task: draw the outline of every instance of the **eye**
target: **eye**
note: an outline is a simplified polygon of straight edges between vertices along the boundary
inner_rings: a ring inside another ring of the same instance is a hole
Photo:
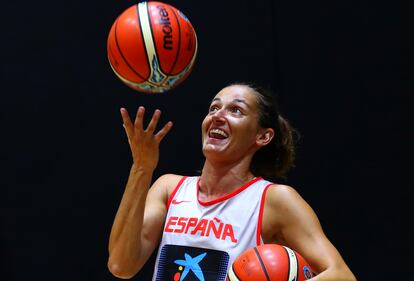
[[[211,105],[209,109],[209,113],[211,113],[216,111],[220,108],[216,105]]]
[[[240,108],[241,107],[234,106],[230,108],[230,112],[238,114],[241,114],[242,112]]]

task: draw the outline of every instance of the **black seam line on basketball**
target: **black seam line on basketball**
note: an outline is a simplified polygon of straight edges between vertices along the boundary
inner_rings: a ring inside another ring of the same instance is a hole
[[[137,72],[129,63],[126,59],[119,45],[117,33],[118,19],[115,24],[115,40],[117,48],[122,58],[128,67],[138,76],[145,81],[146,79]],[[127,80],[129,80],[128,78]],[[135,83],[137,83],[136,81]]]
[[[150,82],[152,81],[147,81],[151,74],[151,63],[152,63],[149,59],[148,53],[147,52],[146,43],[144,37],[144,35],[140,21],[141,18],[139,12],[139,4],[136,4],[137,19],[138,19],[137,23],[141,33],[141,42],[145,43],[144,44],[144,48],[145,52],[146,60],[148,64],[149,70],[148,78],[147,79],[143,79],[145,80],[151,84],[154,84]],[[146,2],[147,10],[146,8],[146,13],[147,11],[149,22],[150,20],[150,18],[148,9],[148,2]],[[153,37],[151,27],[151,22],[150,24],[151,36]],[[141,2],[144,3],[145,3],[145,2]],[[154,40],[153,38],[151,39]]]
[[[175,59],[174,60],[173,64],[169,72],[168,71],[168,75],[172,75],[172,72],[175,67],[176,63],[177,63],[180,52],[181,42],[181,28],[179,20],[176,14],[175,10],[172,10],[172,11],[177,22],[178,28],[178,45]]]
[[[109,42],[107,45],[109,50],[109,54],[113,57],[111,58],[115,58],[114,52],[113,51],[111,47],[111,45]],[[116,24],[120,16],[118,16],[115,21],[114,32],[114,38],[116,38],[115,35],[115,30]],[[109,55],[108,58],[109,62],[110,61],[109,59]],[[115,59],[113,60],[117,61]]]
[[[267,281],[270,281],[270,278],[266,269],[263,261],[261,257],[259,251],[258,253],[257,247],[254,247],[254,250],[258,258],[263,270],[265,274],[266,278]]]

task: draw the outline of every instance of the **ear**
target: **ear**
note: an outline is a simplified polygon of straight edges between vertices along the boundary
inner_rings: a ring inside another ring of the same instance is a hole
[[[256,142],[256,144],[260,147],[262,147],[270,143],[272,140],[275,134],[273,129],[271,128],[267,128],[265,129],[261,129],[257,135]]]

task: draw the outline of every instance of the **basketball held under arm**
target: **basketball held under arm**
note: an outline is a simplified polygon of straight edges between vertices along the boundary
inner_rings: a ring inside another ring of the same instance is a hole
[[[280,243],[293,249],[302,255],[310,264],[312,268],[318,275],[310,280],[318,281],[331,280],[344,280],[355,281],[355,277],[344,261],[340,254],[324,233],[318,218],[313,210],[297,192],[292,187],[281,185],[275,185],[268,189],[266,197],[262,231],[266,237],[272,237],[277,238],[276,243]]]

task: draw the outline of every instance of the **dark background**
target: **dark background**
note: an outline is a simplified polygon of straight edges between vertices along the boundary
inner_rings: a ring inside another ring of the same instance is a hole
[[[121,106],[135,112],[138,105],[144,105],[151,111],[158,107],[164,112],[162,123],[171,120],[176,124],[161,146],[161,158],[155,177],[167,172],[193,175],[202,165],[200,125],[212,96],[227,84],[236,81],[256,82],[277,91],[283,113],[301,133],[296,167],[289,175],[287,183],[295,187],[317,213],[327,235],[338,249],[359,280],[409,280],[414,272],[411,266],[413,246],[411,229],[412,221],[412,158],[413,130],[412,125],[413,65],[409,58],[413,49],[409,9],[398,4],[369,3],[362,1],[313,1],[230,0],[221,2],[203,1],[165,1],[184,12],[197,30],[199,51],[194,70],[187,80],[174,91],[157,95],[147,95],[134,92],[119,81],[111,70],[106,57],[106,40],[110,27],[117,16],[135,1],[4,2],[2,10],[1,93],[1,117],[0,279],[9,281],[34,279],[72,281],[116,280],[106,269],[108,236],[128,175],[131,159],[119,112]],[[148,280],[153,270],[151,262],[133,280]]]

